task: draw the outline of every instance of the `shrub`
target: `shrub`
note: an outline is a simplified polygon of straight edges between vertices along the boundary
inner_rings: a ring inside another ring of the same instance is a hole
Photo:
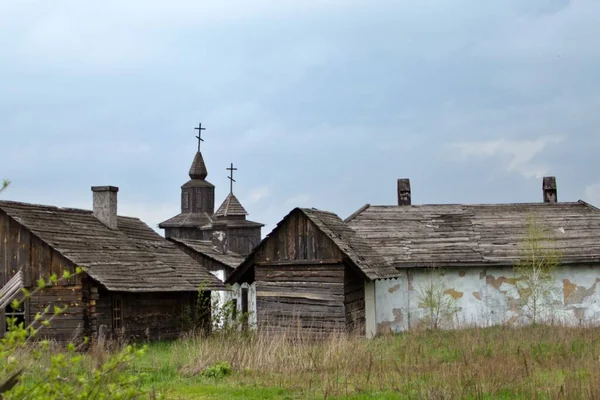
[[[207,368],[206,368],[202,375],[208,378],[221,379],[231,374],[232,373],[232,369],[231,365],[227,362],[219,362]]]
[[[136,376],[129,372],[128,368],[131,362],[144,351],[128,346],[108,356],[98,365],[91,365],[82,350],[89,343],[86,337],[79,347],[71,343],[65,348],[55,349],[49,341],[36,341],[36,336],[43,327],[50,326],[53,319],[65,311],[66,307],[48,306],[43,313],[38,313],[30,325],[17,324],[15,318],[7,318],[8,330],[5,337],[0,340],[0,398],[5,399],[104,399],[135,399],[149,396],[141,388]],[[13,301],[12,306],[16,309],[29,297],[48,286],[56,285],[71,278],[72,274],[66,271],[60,279],[54,274],[47,280],[40,279],[36,291],[30,292],[24,289],[22,299]],[[84,270],[78,267],[75,274],[81,274]]]

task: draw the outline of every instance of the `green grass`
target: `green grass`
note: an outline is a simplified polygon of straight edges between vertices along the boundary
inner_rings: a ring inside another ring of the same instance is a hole
[[[151,343],[144,356],[137,360],[134,367],[147,388],[163,393],[169,399],[415,399],[428,398],[509,399],[600,398],[600,329],[585,328],[538,327],[516,329],[502,327],[444,332],[439,331],[415,332],[371,340],[339,337],[321,342],[308,342],[297,338],[235,337],[190,338],[168,343]],[[231,375],[218,379],[203,378],[203,371],[223,361],[234,367]]]

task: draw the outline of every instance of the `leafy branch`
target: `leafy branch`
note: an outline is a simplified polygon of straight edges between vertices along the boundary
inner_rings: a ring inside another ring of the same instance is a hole
[[[5,179],[1,182],[0,187],[0,193],[6,189],[10,184],[11,183],[10,180],[6,179]]]
[[[60,307],[56,305],[46,307],[43,311],[37,313],[30,324],[18,323],[16,318],[7,318],[8,330],[5,337],[0,340],[0,399],[61,399],[65,398],[84,399],[133,399],[148,396],[141,388],[136,376],[128,372],[128,367],[134,359],[143,353],[144,349],[137,350],[132,346],[128,346],[110,356],[96,368],[91,368],[86,363],[82,351],[89,342],[88,337],[78,346],[70,342],[62,351],[53,353],[50,348],[50,342],[46,340],[38,340],[41,329],[51,326],[53,320],[66,311],[68,306]],[[22,307],[25,301],[47,288],[65,283],[84,272],[83,268],[78,267],[73,274],[66,270],[60,278],[54,273],[47,279],[39,279],[33,292],[23,288],[21,298],[12,301],[13,310]]]

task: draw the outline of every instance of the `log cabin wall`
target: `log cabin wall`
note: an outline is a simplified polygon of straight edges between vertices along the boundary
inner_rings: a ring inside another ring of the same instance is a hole
[[[325,265],[316,265],[255,266],[257,307],[257,319],[258,327],[269,332],[280,333],[288,332],[294,334],[299,331],[303,334],[309,334],[313,336],[321,336],[336,332],[344,332],[346,328],[346,321],[344,303],[344,266],[339,264]]]
[[[300,330],[304,334],[320,336],[335,332],[342,332],[346,330],[345,291],[345,267],[342,253],[336,245],[313,224],[301,211],[292,214],[280,224],[270,237],[256,253],[254,269],[256,288],[257,320],[259,329],[266,329],[273,332],[292,331]]]
[[[357,335],[364,336],[365,334],[365,280],[356,271],[349,266],[346,266],[344,278],[344,299],[346,323],[346,331]]]
[[[109,292],[105,290],[100,290],[96,308],[98,326],[104,325],[100,330],[105,329],[108,336],[130,340],[165,340],[178,338],[185,330],[187,325],[192,323],[192,311],[196,305],[197,294],[190,292],[173,292],[141,293]],[[210,312],[208,316],[204,316],[205,320],[210,317]]]
[[[32,292],[36,287],[38,279],[43,278],[47,280],[50,275],[54,273],[60,278],[65,270],[74,273],[75,267],[71,262],[47,245],[16,221],[0,210],[0,288],[21,268],[24,276],[24,286]],[[54,318],[50,327],[44,327],[40,332],[39,336],[64,341],[72,339],[75,334],[86,335],[85,329],[84,312],[86,305],[83,300],[82,293],[81,277],[73,277],[61,285],[47,288],[36,293],[26,303],[26,323],[33,321],[37,312],[42,313],[47,306],[69,307],[66,311]]]

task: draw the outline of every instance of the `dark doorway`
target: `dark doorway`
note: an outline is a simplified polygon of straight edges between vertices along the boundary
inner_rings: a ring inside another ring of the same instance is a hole
[[[248,322],[249,314],[248,316],[249,311],[248,306],[248,289],[246,288],[242,288],[241,293],[241,306],[243,318],[242,329],[247,331],[248,327]]]

